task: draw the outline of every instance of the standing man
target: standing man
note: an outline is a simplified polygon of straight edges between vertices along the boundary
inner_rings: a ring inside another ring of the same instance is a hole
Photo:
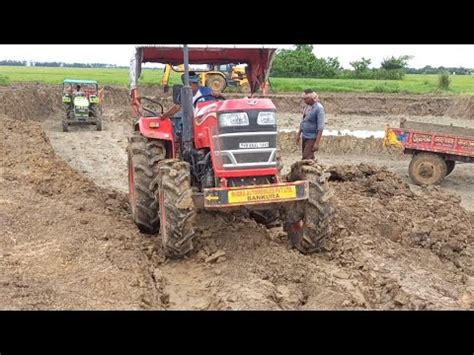
[[[311,159],[315,159],[314,153],[319,150],[319,146],[324,128],[325,120],[325,113],[324,108],[319,101],[318,95],[311,89],[304,90],[303,99],[306,105],[303,111],[303,116],[297,136],[296,143],[299,144],[302,138],[302,160]]]

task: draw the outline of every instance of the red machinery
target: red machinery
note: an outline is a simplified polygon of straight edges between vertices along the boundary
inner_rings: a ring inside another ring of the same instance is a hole
[[[318,165],[311,161],[296,163],[285,182],[280,176],[277,161],[277,137],[276,108],[270,99],[250,98],[227,100],[221,96],[201,97],[209,101],[199,102],[200,97],[192,102],[193,94],[188,83],[189,64],[220,64],[233,63],[246,64],[252,94],[268,79],[268,73],[275,48],[197,48],[161,46],[137,47],[131,67],[131,87],[132,107],[137,117],[135,131],[130,138],[128,146],[130,202],[134,220],[141,231],[149,233],[160,231],[163,246],[166,254],[172,257],[183,256],[193,248],[194,226],[196,222],[195,213],[197,208],[214,209],[245,208],[259,221],[265,224],[274,223],[280,216],[283,220],[283,225],[295,247],[305,253],[318,250],[329,233],[327,218],[332,210],[327,199],[328,186],[327,177]],[[157,62],[170,65],[185,64],[185,86],[172,90],[181,94],[175,97],[175,103],[181,105],[182,113],[172,117],[163,117],[163,104],[149,98],[141,97],[138,91],[138,79],[140,75],[142,62]],[[161,113],[144,106],[149,102],[159,107]]]
[[[474,129],[450,126],[414,122],[402,121],[399,128],[395,128],[387,127],[384,142],[385,146],[395,145],[403,148],[405,154],[412,154],[413,156],[409,168],[409,174],[414,183],[419,185],[428,184],[438,184],[448,175],[454,170],[456,162],[474,162]]]

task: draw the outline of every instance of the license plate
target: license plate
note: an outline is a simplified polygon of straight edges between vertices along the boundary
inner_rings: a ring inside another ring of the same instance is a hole
[[[259,188],[240,190],[233,190],[228,192],[228,200],[229,204],[234,204],[250,202],[262,202],[276,200],[296,198],[297,197],[296,186],[291,186],[269,187],[263,188]]]
[[[245,143],[247,142],[242,142],[240,143],[239,144],[239,148],[243,149],[262,148],[268,148],[269,146],[269,142],[253,142]]]

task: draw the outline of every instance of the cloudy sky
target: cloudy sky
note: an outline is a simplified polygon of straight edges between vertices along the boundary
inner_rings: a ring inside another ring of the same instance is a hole
[[[320,45],[314,44],[314,53],[321,57],[338,57],[342,65],[346,68],[350,67],[349,63],[362,57],[371,58],[373,67],[378,67],[383,58],[391,56],[412,55],[413,59],[409,63],[410,67],[418,68],[428,65],[435,67],[441,66],[450,67],[462,67],[474,68],[474,45]],[[0,60],[8,59],[42,61],[57,61],[69,63],[75,62],[88,63],[104,63],[128,66],[134,46],[128,45],[0,45]],[[282,45],[278,48],[293,48],[289,45]]]

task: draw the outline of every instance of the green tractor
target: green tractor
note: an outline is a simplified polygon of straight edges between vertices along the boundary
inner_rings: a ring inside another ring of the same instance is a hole
[[[63,132],[67,132],[70,124],[84,123],[95,124],[97,131],[102,131],[102,111],[103,89],[99,90],[97,81],[87,80],[75,80],[67,79],[63,81],[63,94],[62,99],[65,109],[65,115],[62,120],[62,126]]]

